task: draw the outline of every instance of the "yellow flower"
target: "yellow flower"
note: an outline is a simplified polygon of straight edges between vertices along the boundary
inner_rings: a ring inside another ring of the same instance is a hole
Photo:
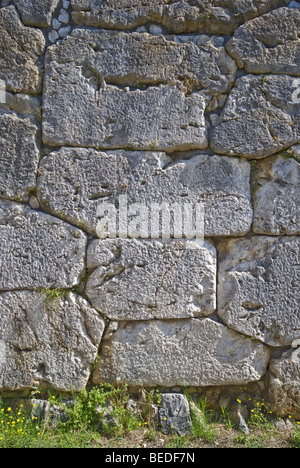
[[[164,416],[164,420],[167,420],[166,416],[165,418]]]
[[[8,412],[12,411],[10,406],[9,408],[8,406],[7,411]]]

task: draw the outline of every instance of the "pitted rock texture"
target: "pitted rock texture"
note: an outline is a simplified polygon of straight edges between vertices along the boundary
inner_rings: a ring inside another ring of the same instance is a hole
[[[197,240],[190,241],[162,240],[145,241],[124,239],[95,241],[90,244],[88,252],[88,269],[97,268],[89,278],[87,284],[87,295],[93,306],[107,317],[113,320],[146,320],[153,319],[199,317],[212,314],[216,307],[216,251],[212,244],[206,243],[202,246],[197,244]]]
[[[0,278],[0,290],[51,288],[71,288],[78,284],[84,272],[84,265],[87,236],[76,228],[52,216],[33,210],[26,206],[0,200],[0,265],[2,274]]]
[[[236,80],[236,86],[231,92],[218,122],[213,130],[211,146],[214,151],[221,154],[240,155],[250,159],[260,159],[293,145],[300,141],[300,124],[299,101],[295,96],[295,92],[299,87],[299,80],[287,75],[246,75]]]
[[[13,2],[19,11],[24,24],[32,26],[47,27],[51,26],[52,15],[54,11],[58,4],[59,0],[39,0],[37,2],[30,0],[13,0]]]
[[[261,234],[280,235],[284,234],[291,235],[300,235],[300,193],[299,189],[300,183],[300,162],[293,158],[293,150],[289,153],[286,153],[288,157],[276,156],[260,161],[255,170],[257,175],[255,179],[254,206],[254,221],[253,228],[254,232]]]
[[[300,417],[300,411],[299,407],[300,403],[300,370],[299,347],[298,350],[288,351],[284,352],[282,356],[278,358],[271,359],[269,368],[268,395],[272,407],[277,414],[283,417],[292,416],[298,420]],[[298,339],[298,347],[300,343]]]
[[[245,337],[206,317],[205,319],[192,319],[176,321],[153,321],[122,324],[109,340],[104,342],[99,360],[93,376],[94,383],[98,384],[102,382],[119,383],[127,383],[131,385],[138,385],[170,387],[179,385],[186,386],[237,385],[259,380],[265,372],[269,358],[269,350],[263,344]]]
[[[75,23],[90,26],[111,29],[130,29],[151,22],[160,23],[176,34],[184,32],[195,32],[219,34],[231,34],[235,28],[247,20],[260,15],[276,7],[285,5],[290,2],[286,0],[268,0],[264,1],[258,0],[205,0],[201,1],[195,0],[112,0],[72,0],[72,6],[74,10],[72,16]]]
[[[257,236],[249,239],[225,241],[219,248],[219,286],[218,295],[219,299],[218,312],[224,322],[230,327],[244,334],[252,337],[272,346],[282,346],[291,345],[300,335],[300,313],[299,309],[300,297],[299,286],[300,274],[299,269],[300,237],[261,237]]]
[[[298,9],[280,8],[260,17],[248,22],[236,31],[233,38],[227,45],[227,49],[236,60],[239,68],[245,68],[248,73],[280,73],[300,76],[300,12]]]
[[[30,190],[35,189],[37,171],[39,159],[39,150],[37,144],[37,136],[38,128],[28,119],[21,119],[15,115],[11,114],[4,114],[0,116],[0,163],[1,167],[0,180],[0,197],[11,199],[19,199],[24,200],[28,199]]]
[[[124,86],[137,86],[156,85],[160,83],[174,83],[178,80],[183,82],[187,92],[204,89],[206,94],[211,97],[216,94],[226,93],[231,89],[237,69],[235,62],[225,50],[222,38],[203,36],[153,36],[145,34],[98,30],[75,29],[66,40],[49,49],[47,60],[49,64],[48,79],[51,87],[51,81],[60,73],[64,73],[75,67],[80,67],[85,78],[90,78],[91,85],[96,84],[99,80],[99,86],[104,79],[106,83]]]
[[[49,299],[46,293],[27,291],[10,292],[0,293],[0,338],[1,348],[0,371],[0,389],[11,390],[29,388],[41,385],[61,391],[77,391],[84,390],[90,374],[90,366],[95,360],[105,326],[104,321],[94,309],[82,298],[73,294],[65,294],[61,298]]]
[[[50,49],[47,58],[43,129],[43,141],[50,145],[90,146],[108,148],[119,148],[152,149],[168,151],[183,150],[208,147],[207,128],[204,113],[210,101],[212,108],[218,107],[218,99],[231,89],[236,73],[236,64],[221,45],[205,36],[201,38],[179,38],[176,43],[161,36],[155,38],[147,34],[78,30],[74,31],[62,44]],[[77,119],[78,110],[82,119]],[[63,92],[64,100],[59,99]]]
[[[0,9],[0,47],[1,51],[0,62],[0,79],[5,81],[7,90],[15,92],[38,93],[42,92],[41,57],[45,48],[45,40],[44,36],[40,30],[24,26],[20,19],[16,9],[12,6],[7,6],[9,7]]]
[[[127,196],[128,211],[131,204],[141,203],[150,211],[152,203],[173,205],[177,203],[176,213],[182,216],[186,200],[191,204],[202,203],[204,208],[204,233],[209,236],[232,235],[243,235],[251,229],[252,213],[250,189],[250,166],[248,162],[232,158],[207,155],[197,155],[189,160],[174,161],[164,153],[154,152],[113,151],[106,153],[92,149],[70,148],[64,148],[43,158],[39,167],[38,193],[42,206],[55,215],[59,215],[69,222],[83,228],[95,236],[96,229],[103,207],[107,204],[113,205],[119,214],[119,196]],[[148,231],[144,232],[143,237],[151,237],[150,226]]]

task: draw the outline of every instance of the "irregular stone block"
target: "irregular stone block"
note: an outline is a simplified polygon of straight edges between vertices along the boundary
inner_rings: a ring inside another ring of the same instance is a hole
[[[0,390],[17,390],[41,385],[62,391],[77,391],[84,390],[89,377],[91,365],[95,360],[105,326],[105,322],[93,308],[82,298],[73,294],[68,294],[56,299],[49,299],[46,293],[26,291],[0,293],[0,336],[3,349],[2,358],[0,362]]]
[[[104,80],[108,84],[113,84],[125,86],[137,86],[156,85],[160,83],[172,83],[181,80],[188,93],[198,89],[205,90],[206,95],[211,96],[228,92],[231,88],[235,78],[237,68],[235,62],[216,38],[205,36],[177,36],[172,41],[170,37],[159,36],[155,37],[148,34],[128,33],[109,31],[93,31],[82,29],[75,29],[67,40],[48,50],[47,60],[54,68],[49,69],[47,82],[51,85],[51,79],[57,70],[64,73],[56,64],[64,65],[67,70],[70,63],[74,66],[83,68],[82,73],[93,84]]]
[[[178,394],[167,393],[162,395],[162,397],[159,409],[160,423],[162,430],[163,434],[171,434],[184,435],[192,433],[192,424],[189,405],[187,399],[184,395]]]
[[[160,22],[162,17],[163,9],[166,0],[108,0],[71,0],[71,4],[73,9],[72,16],[75,23],[94,27],[100,27],[106,29],[114,28],[117,29],[130,29],[139,26],[148,22]]]
[[[245,68],[248,73],[280,73],[300,76],[300,63],[299,59],[300,53],[300,11],[296,9],[284,8],[280,8],[248,22],[236,31],[234,36],[225,47],[236,60],[240,68]]]
[[[247,161],[218,156],[198,155],[189,160],[175,162],[164,153],[119,151],[104,153],[93,149],[63,148],[43,158],[40,164],[38,183],[38,195],[43,207],[55,215],[63,215],[66,220],[96,235],[96,227],[105,204],[111,204],[119,217],[119,196],[127,196],[128,204],[140,203],[150,210],[152,203],[178,204],[177,215],[187,203],[194,205],[201,202],[204,207],[204,231],[207,236],[240,235],[247,233],[251,229],[252,215],[250,188],[250,166]],[[142,237],[151,237],[150,228]]]
[[[236,86],[231,92],[217,124],[213,131],[211,142],[212,149],[218,153],[232,155],[241,155],[246,157],[259,159],[270,155],[299,142],[300,136],[300,124],[299,101],[296,95],[299,87],[299,80],[287,75],[271,75],[261,76],[247,75],[237,80]]]
[[[254,221],[253,228],[254,232],[262,234],[280,235],[284,234],[291,235],[300,235],[300,194],[299,190],[300,184],[300,164],[293,157],[287,158],[280,156],[274,156],[265,160],[259,162],[256,169],[254,200]]]
[[[230,34],[241,24],[247,20],[260,15],[276,7],[289,4],[289,0],[266,0],[262,2],[258,0],[233,0],[229,2],[225,0],[205,0],[199,3],[192,0],[181,1],[175,0],[93,0],[72,0],[73,11],[72,16],[75,23],[84,25],[109,29],[129,29],[143,25],[149,22],[161,23],[172,32],[177,34],[183,32],[204,32],[218,34]]]
[[[216,250],[210,243],[205,243],[203,247],[197,245],[197,241],[168,241],[160,240],[146,241],[122,239],[114,240],[94,240],[90,245],[88,251],[88,268],[97,268],[88,280],[86,290],[89,299],[94,307],[113,320],[142,320],[170,318],[180,318],[206,316],[213,313],[216,307]]]
[[[101,147],[110,149],[131,147],[137,149],[154,149],[166,151],[184,150],[208,147],[207,136],[204,114],[206,103],[204,96],[199,91],[188,97],[181,91],[171,85],[156,87],[151,87],[143,91],[139,90],[125,91],[113,86],[108,86],[95,92],[95,87],[82,77],[80,69],[72,69],[69,74],[61,75],[61,80],[48,83],[45,96],[43,119],[43,140],[46,145],[53,146],[70,146]],[[66,93],[63,102],[59,97],[62,93]],[[69,86],[72,79],[73,85]]]
[[[218,313],[226,324],[231,328],[259,340],[271,346],[283,346],[290,345],[295,339],[299,338],[300,322],[300,316],[299,305],[300,301],[299,282],[299,259],[300,237],[285,237],[279,238],[260,236],[256,236],[250,239],[245,239],[225,241],[219,245]]]
[[[19,200],[27,200],[31,189],[35,187],[36,181],[36,175],[39,159],[39,152],[36,140],[38,128],[27,119],[21,119],[13,114],[4,114],[0,116],[0,163],[1,167],[0,178],[0,197]]]
[[[287,5],[290,0],[232,0],[228,1],[224,0],[210,0],[196,1],[192,0],[182,1],[174,0],[170,2],[167,0],[164,10],[164,15],[162,21],[165,27],[177,34],[183,32],[197,32],[217,34],[232,34],[239,25],[268,11],[279,6]]]
[[[51,288],[71,288],[78,284],[84,269],[84,264],[86,244],[86,236],[78,229],[58,219],[40,212],[36,212],[25,206],[0,200],[0,269],[3,273],[0,279],[0,290]]]
[[[49,27],[51,26],[52,15],[58,4],[58,0],[39,0],[38,2],[34,0],[13,0],[13,2],[16,6],[21,16],[23,23],[30,26]]]
[[[0,47],[1,51],[0,64],[0,79],[5,80],[7,91],[31,93],[40,93],[42,89],[41,62],[39,60],[43,53],[45,48],[45,38],[41,31],[33,28],[25,27],[20,20],[16,10],[13,6],[0,9]]]
[[[196,386],[239,385],[259,380],[265,372],[269,358],[269,350],[261,343],[245,337],[210,319],[206,318],[171,321],[156,321],[123,323],[110,340],[103,343],[101,354],[93,376],[94,383],[98,384],[102,382],[123,383],[134,385],[173,387],[174,386]]]
[[[268,375],[268,399],[270,402],[272,409],[278,416],[285,417],[289,415],[296,419],[300,419],[300,369],[299,348],[298,350],[284,352],[281,357],[277,358],[271,359]]]
[[[216,41],[205,36],[201,38],[179,38],[176,43],[161,36],[156,37],[146,34],[99,31],[75,30],[70,37],[55,47],[49,48],[46,60],[46,82],[44,100],[43,139],[46,144],[54,146],[62,145],[91,147],[150,149],[173,151],[208,147],[207,134],[204,113],[210,101],[214,98],[211,105],[216,106],[217,98],[230,90],[235,77],[236,68],[235,62]],[[129,86],[138,87],[142,89],[133,89]],[[77,118],[79,111],[82,119]],[[63,93],[64,99],[59,99]]]

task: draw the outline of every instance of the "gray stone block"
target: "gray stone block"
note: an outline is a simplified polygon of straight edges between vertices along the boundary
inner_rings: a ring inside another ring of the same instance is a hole
[[[43,158],[39,167],[38,190],[39,198],[44,208],[56,215],[63,215],[66,220],[96,235],[96,227],[99,220],[101,208],[106,204],[110,204],[119,212],[119,196],[127,196],[128,208],[135,203],[144,204],[150,211],[151,203],[178,204],[178,210],[182,210],[186,203],[193,204],[202,203],[204,207],[204,231],[207,236],[240,235],[247,233],[251,229],[252,215],[250,188],[250,166],[247,161],[232,158],[199,154],[191,159],[175,162],[164,153],[152,152],[115,151],[106,153],[91,149],[63,148]],[[150,230],[143,237],[151,236]]]
[[[274,156],[261,161],[257,164],[256,169],[254,199],[254,221],[253,228],[254,232],[261,234],[278,235],[300,235],[300,164],[292,157],[287,158],[280,156]]]
[[[13,114],[2,114],[0,117],[0,163],[1,167],[0,178],[0,197],[18,200],[16,201],[27,200],[30,190],[34,188],[36,184],[36,178],[39,159],[39,150],[37,144],[37,136],[38,128],[28,119],[21,119]]]
[[[3,273],[0,278],[0,290],[51,288],[71,288],[78,284],[84,271],[84,265],[87,237],[78,229],[54,217],[32,210],[26,206],[0,200],[0,268]]]
[[[234,58],[240,68],[245,68],[248,73],[279,73],[300,76],[300,43],[299,39],[300,31],[300,11],[296,9],[284,8],[280,8],[248,22],[236,31],[233,38],[229,42],[226,47],[229,52]]]
[[[268,348],[261,343],[246,337],[208,318],[198,319],[177,320],[122,323],[119,328],[109,340],[103,343],[100,357],[93,375],[93,380],[96,385],[102,382],[119,383],[125,383],[132,385],[173,387],[178,386],[197,386],[238,385],[260,380],[266,370],[269,358]]]
[[[237,80],[236,85],[231,92],[217,124],[212,131],[211,146],[214,151],[218,153],[232,155],[241,155],[250,159],[259,159],[278,152],[299,142],[300,136],[300,124],[299,101],[297,97],[297,90],[299,90],[299,79],[286,75],[246,75]]]
[[[40,93],[42,89],[41,63],[40,58],[45,50],[45,39],[43,33],[37,29],[26,27],[22,23],[14,6],[8,6],[0,10],[0,47],[1,51],[0,62],[0,79],[5,80],[7,91],[31,93]]]
[[[97,268],[88,280],[86,292],[89,299],[94,307],[112,320],[139,320],[180,318],[206,316],[214,312],[216,305],[216,251],[212,244],[206,243],[200,248],[196,241],[158,240],[148,241],[136,240],[119,239],[115,240],[99,240],[91,242],[88,252],[88,268]]]
[[[105,326],[104,321],[94,309],[82,298],[73,294],[63,294],[61,298],[49,299],[46,293],[26,291],[0,293],[0,333],[2,348],[0,363],[0,390],[12,390],[29,389],[35,386],[49,386],[53,389],[67,392],[84,390],[90,374],[90,366],[94,362]]]
[[[294,340],[299,338],[300,320],[299,305],[300,301],[299,284],[299,259],[300,237],[277,237],[255,236],[250,239],[245,239],[224,241],[219,247],[218,312],[222,319],[229,327],[272,346],[282,346],[291,345]]]

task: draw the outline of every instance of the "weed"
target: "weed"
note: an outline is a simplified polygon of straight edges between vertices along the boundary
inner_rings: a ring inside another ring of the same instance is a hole
[[[217,436],[217,432],[216,427],[213,421],[214,414],[212,410],[208,409],[206,398],[199,400],[198,404],[190,402],[192,422],[192,430],[195,437],[204,439],[209,443],[213,442]]]
[[[295,448],[300,448],[300,430],[299,426],[297,426],[296,426],[294,433],[292,435],[291,441],[291,445]],[[298,425],[300,424],[298,421],[297,423]]]

